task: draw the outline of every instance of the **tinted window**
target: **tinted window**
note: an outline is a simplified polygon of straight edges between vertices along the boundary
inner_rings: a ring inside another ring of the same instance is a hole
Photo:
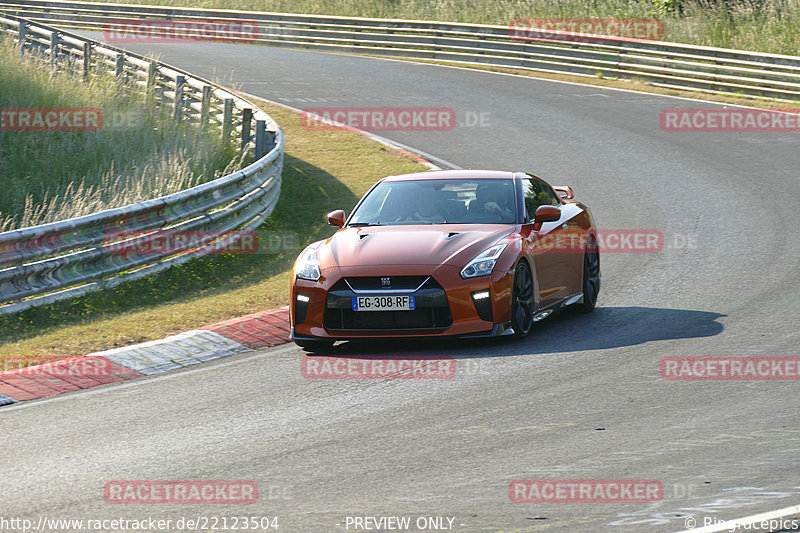
[[[348,225],[398,225],[429,224],[514,223],[517,219],[513,179],[455,179],[439,180],[427,179],[410,181],[388,181],[378,184],[363,200],[351,217]]]
[[[546,184],[538,180],[530,179],[524,179],[522,182],[525,207],[528,214],[528,219],[533,220],[537,208],[542,205],[549,205],[556,206],[560,205],[560,199],[552,189]]]

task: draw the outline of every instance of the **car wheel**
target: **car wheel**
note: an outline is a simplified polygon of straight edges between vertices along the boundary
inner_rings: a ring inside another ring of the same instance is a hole
[[[599,252],[596,240],[592,237],[587,244],[584,256],[582,292],[583,296],[581,301],[573,306],[574,310],[580,313],[589,313],[593,311],[596,305],[600,287],[600,263]]]
[[[295,339],[294,341],[296,345],[297,345],[306,351],[316,353],[327,351],[334,345],[334,341],[330,340],[317,340]]]
[[[515,270],[513,281],[513,287],[511,305],[511,320],[513,329],[516,337],[521,338],[527,336],[532,328],[533,318],[533,285],[529,267],[525,261],[520,261]]]

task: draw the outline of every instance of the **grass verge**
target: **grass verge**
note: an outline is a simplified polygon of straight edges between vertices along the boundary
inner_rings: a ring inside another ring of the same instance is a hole
[[[170,117],[146,108],[142,91],[118,86],[111,75],[94,76],[85,84],[68,73],[54,73],[48,65],[28,56],[20,61],[19,49],[8,40],[0,40],[0,109],[21,108],[43,117],[53,108],[79,108],[97,118],[96,129],[80,131],[54,131],[62,122],[56,121],[56,128],[42,124],[44,131],[14,131],[14,125],[20,123],[11,112],[4,111],[0,139],[0,232],[83,215],[177,192],[214,178],[237,165],[236,151],[232,144],[224,145],[218,132],[175,121]]]
[[[259,239],[264,253],[235,255],[231,254],[201,257],[157,275],[72,300],[32,309],[10,316],[0,316],[0,363],[12,361],[15,368],[21,359],[31,364],[151,340],[250,313],[286,305],[288,301],[289,272],[296,256],[305,244],[332,235],[333,229],[324,222],[324,214],[336,208],[352,209],[358,198],[378,179],[386,175],[426,170],[410,157],[355,133],[340,130],[316,131],[303,128],[297,113],[253,99],[283,127],[287,140],[281,197],[275,211],[259,230]]]

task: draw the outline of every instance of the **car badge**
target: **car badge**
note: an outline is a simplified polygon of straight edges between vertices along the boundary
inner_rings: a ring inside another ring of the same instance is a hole
[[[382,277],[381,280],[381,286],[384,287],[391,287],[391,278],[387,277]]]

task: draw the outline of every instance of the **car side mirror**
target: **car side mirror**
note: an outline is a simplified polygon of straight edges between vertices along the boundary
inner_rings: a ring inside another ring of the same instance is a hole
[[[535,213],[534,224],[534,229],[538,231],[541,227],[542,223],[547,222],[553,222],[558,221],[561,217],[561,211],[559,207],[547,205],[543,205],[538,207]]]
[[[336,210],[327,214],[327,220],[328,224],[339,227],[343,227],[345,220],[345,212],[342,210]]]

